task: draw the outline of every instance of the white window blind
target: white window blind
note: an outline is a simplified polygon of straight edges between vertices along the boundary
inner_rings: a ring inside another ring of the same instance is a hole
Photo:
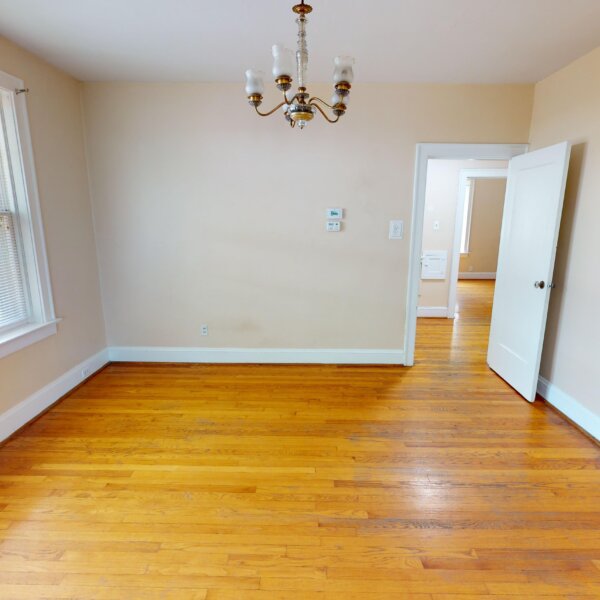
[[[0,263],[0,331],[11,327],[20,325],[28,320],[27,284],[22,259],[16,204],[13,172],[14,168],[21,168],[20,164],[14,164],[15,157],[10,156],[8,139],[7,124],[11,118],[14,122],[14,114],[7,114],[7,105],[10,110],[10,104],[6,102],[0,102]],[[15,158],[20,161],[20,157]]]

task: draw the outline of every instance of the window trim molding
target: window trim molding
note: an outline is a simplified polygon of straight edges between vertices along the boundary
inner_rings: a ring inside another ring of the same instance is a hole
[[[37,342],[57,333],[57,325],[62,319],[56,319],[46,323],[31,323],[12,329],[0,336],[0,359]]]
[[[13,92],[12,99],[14,110],[16,131],[9,143],[13,152],[18,151],[22,168],[15,175],[15,182],[21,193],[17,193],[17,213],[25,255],[31,306],[31,313],[28,323],[0,332],[0,358],[25,347],[57,332],[54,304],[39,195],[26,99],[26,93],[14,93],[25,88],[24,81],[0,70],[0,87]]]

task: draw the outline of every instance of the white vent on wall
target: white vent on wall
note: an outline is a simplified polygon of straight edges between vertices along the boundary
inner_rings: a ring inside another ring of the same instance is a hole
[[[446,278],[447,264],[448,258],[447,251],[432,251],[423,253],[422,262],[421,280],[442,280]]]

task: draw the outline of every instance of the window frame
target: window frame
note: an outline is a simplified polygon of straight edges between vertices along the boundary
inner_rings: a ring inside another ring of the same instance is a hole
[[[18,249],[22,265],[28,305],[28,321],[6,326],[0,329],[0,358],[12,353],[56,333],[58,321],[55,314],[37,182],[26,101],[26,92],[16,93],[25,88],[25,84],[21,79],[0,71],[0,100],[5,108],[7,144],[10,157],[15,197],[15,210],[13,216]]]

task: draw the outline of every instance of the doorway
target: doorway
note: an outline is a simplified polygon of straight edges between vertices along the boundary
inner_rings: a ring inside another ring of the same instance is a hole
[[[553,277],[554,267],[571,147],[570,142],[565,141],[557,144],[514,156],[509,163],[501,229],[496,286],[494,294],[486,364],[531,403],[535,400],[551,289],[556,287]],[[416,251],[420,251],[423,241],[423,232],[415,228],[413,232],[413,254],[411,260],[411,280],[409,284],[409,316],[412,322],[407,324],[407,353],[411,365],[414,360],[414,335],[416,328],[416,307],[414,301],[418,293],[414,281],[420,277],[415,267]],[[431,156],[427,156],[427,147],[417,152],[414,216],[413,222],[423,225],[427,194],[427,177]],[[438,278],[446,272],[445,257],[441,255],[423,258],[422,279]],[[462,221],[461,246],[466,247],[465,224],[468,220],[468,214]],[[463,189],[463,197],[459,204],[468,205],[468,195]]]
[[[495,279],[506,185],[508,161],[491,161],[430,159],[428,164],[419,297],[417,315],[424,318],[445,318],[454,319],[456,314],[457,284],[459,279]]]
[[[414,364],[418,308],[422,271],[422,253],[424,238],[425,212],[427,193],[427,180],[429,160],[479,161],[508,161],[514,157],[525,153],[529,147],[525,144],[417,144],[415,183],[413,206],[411,254],[409,272],[409,285],[407,301],[407,314],[405,344],[405,365],[410,366]],[[454,261],[454,267],[447,258],[443,266],[443,256],[438,256],[438,267],[441,273],[445,267],[447,273],[455,269],[458,278],[458,261]],[[452,248],[454,253],[454,235],[457,225],[456,217],[450,221],[453,226],[452,237]],[[446,318],[448,315],[448,307],[453,305],[446,301]],[[449,299],[449,279],[445,296]]]
[[[438,361],[443,357],[451,364],[460,357],[460,362],[477,368],[485,365],[492,310],[509,161],[452,160],[432,159],[428,162],[416,348],[416,360],[427,362],[431,360],[431,340],[436,340]]]

